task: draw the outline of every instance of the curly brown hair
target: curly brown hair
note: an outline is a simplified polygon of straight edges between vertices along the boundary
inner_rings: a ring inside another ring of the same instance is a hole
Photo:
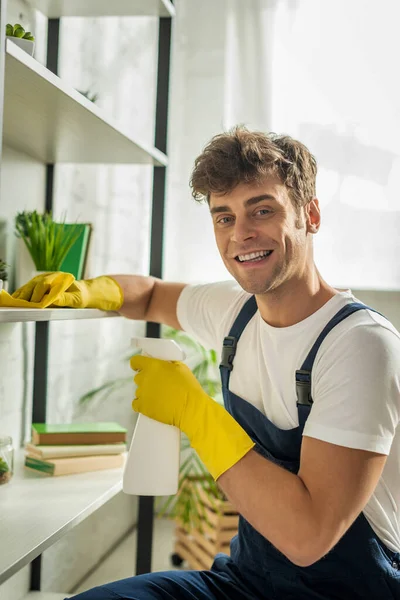
[[[315,185],[317,170],[316,160],[307,148],[300,142],[286,135],[249,131],[245,126],[237,126],[227,132],[214,136],[195,161],[190,182],[194,199],[199,202],[205,201],[209,202],[211,193],[222,195],[231,192],[239,183],[254,183],[262,181],[266,176],[277,175],[288,190],[293,204],[297,208],[305,205],[315,197]]]

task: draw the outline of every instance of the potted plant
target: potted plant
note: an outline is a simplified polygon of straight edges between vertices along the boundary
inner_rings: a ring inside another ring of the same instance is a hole
[[[18,238],[22,241],[30,256],[36,271],[42,272],[49,271],[59,271],[64,260],[69,251],[79,236],[81,231],[78,224],[65,224],[65,220],[61,222],[54,221],[51,212],[40,214],[36,211],[30,212],[24,211],[17,214],[15,221],[15,232]],[[25,281],[31,277],[25,275],[24,279]],[[31,271],[30,276],[34,275]]]
[[[6,38],[10,39],[27,53],[32,56],[34,51],[34,45],[35,39],[31,32],[26,32],[24,28],[18,23],[14,25],[10,24],[6,24]]]
[[[1,258],[0,261],[0,290],[4,288],[7,292],[8,277],[8,273],[7,270],[8,266]]]
[[[4,459],[0,458],[0,485],[7,483],[11,478],[12,475],[8,464]]]

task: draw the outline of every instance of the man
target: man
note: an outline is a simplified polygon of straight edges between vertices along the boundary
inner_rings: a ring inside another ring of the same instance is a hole
[[[214,478],[241,515],[238,535],[231,543],[231,557],[218,555],[210,571],[176,571],[143,575],[102,586],[75,596],[76,600],[222,598],[227,599],[332,600],[400,600],[400,335],[383,316],[357,302],[350,291],[338,291],[323,280],[314,263],[312,241],[320,226],[320,210],[315,194],[316,162],[304,145],[286,136],[267,135],[238,128],[213,138],[195,163],[191,184],[195,199],[207,199],[220,256],[236,281],[190,286],[138,276],[101,277],[87,282],[67,282],[53,304],[118,309],[125,317],[162,323],[187,331],[209,347],[223,347],[221,371],[226,411],[207,397],[185,365],[136,356],[131,361],[137,387],[134,409],[155,419],[182,428]],[[16,293],[17,300],[42,302],[53,284],[38,279]],[[169,402],[158,402],[167,395]]]

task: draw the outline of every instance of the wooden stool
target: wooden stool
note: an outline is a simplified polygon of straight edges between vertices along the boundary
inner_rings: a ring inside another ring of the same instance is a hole
[[[198,491],[204,510],[204,515],[198,528],[188,530],[184,528],[180,522],[176,522],[174,554],[170,557],[174,566],[180,566],[185,560],[191,569],[201,570],[210,568],[217,553],[222,552],[229,555],[229,544],[233,536],[237,534],[239,515],[229,501],[210,497],[199,486]],[[196,485],[194,482],[189,485]]]

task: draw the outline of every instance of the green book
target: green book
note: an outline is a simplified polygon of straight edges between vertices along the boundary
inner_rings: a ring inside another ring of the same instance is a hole
[[[61,271],[73,274],[77,280],[82,279],[84,272],[87,258],[88,250],[92,227],[91,224],[85,223],[80,224],[64,224],[64,228],[68,228],[77,227],[81,230],[79,236],[70,249],[61,265],[60,270]]]
[[[100,422],[94,423],[70,423],[64,424],[32,423],[32,443],[36,445],[85,444],[101,444],[122,442],[126,442],[126,436],[127,430],[116,422]]]
[[[86,422],[84,423],[66,423],[60,424],[38,423],[33,423],[32,426],[39,434],[47,433],[66,433],[64,432],[72,433],[105,432],[126,432],[127,430],[119,424],[115,422]]]

